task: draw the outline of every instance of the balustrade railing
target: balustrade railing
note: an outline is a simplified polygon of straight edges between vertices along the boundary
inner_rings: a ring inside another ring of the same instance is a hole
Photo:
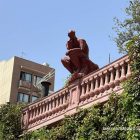
[[[120,83],[126,79],[131,76],[130,66],[128,56],[125,56],[100,69],[95,72],[91,73],[83,78],[78,80],[74,83],[69,86],[62,89],[34,103],[30,104],[25,108],[23,109],[22,118],[22,127],[23,129],[28,131],[37,129],[43,126],[51,124],[56,122],[64,118],[65,114],[66,115],[72,114],[76,112],[78,107],[84,108],[92,105],[93,104],[107,101],[112,91],[117,92],[118,94],[122,92],[122,88]]]

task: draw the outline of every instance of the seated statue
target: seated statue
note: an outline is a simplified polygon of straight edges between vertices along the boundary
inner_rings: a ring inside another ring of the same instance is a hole
[[[68,34],[69,38],[70,38],[67,43],[66,46],[68,51],[66,52],[66,56],[62,59],[61,60],[61,61],[64,66],[72,75],[69,79],[68,82],[69,84],[77,79],[82,77],[98,69],[99,68],[98,65],[93,63],[89,58],[89,49],[87,44],[85,40],[83,39],[77,39],[76,34],[75,36],[75,31],[71,30]]]

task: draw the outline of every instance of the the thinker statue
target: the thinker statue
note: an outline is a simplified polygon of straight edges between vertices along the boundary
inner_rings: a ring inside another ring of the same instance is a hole
[[[66,55],[61,61],[64,66],[72,75],[69,79],[68,83],[70,83],[77,79],[82,77],[98,69],[99,68],[98,65],[93,63],[89,58],[89,49],[87,44],[85,40],[83,39],[77,39],[76,34],[75,36],[75,31],[71,30],[72,31],[69,31],[68,35],[70,39],[67,42],[66,46],[68,51],[67,50]]]

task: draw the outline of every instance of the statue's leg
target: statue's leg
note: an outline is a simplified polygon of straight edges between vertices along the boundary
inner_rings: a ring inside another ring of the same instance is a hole
[[[94,64],[91,60],[87,58],[80,59],[82,60],[82,69],[83,67],[82,72],[86,74],[87,74],[98,69],[99,68],[97,64]]]
[[[70,55],[70,59],[72,63],[76,68],[76,72],[80,72],[81,68],[80,58],[80,54],[75,54],[77,55]]]
[[[70,59],[68,56],[66,56],[62,59],[61,60],[61,61],[64,66],[70,73],[74,73],[74,68],[75,68]]]

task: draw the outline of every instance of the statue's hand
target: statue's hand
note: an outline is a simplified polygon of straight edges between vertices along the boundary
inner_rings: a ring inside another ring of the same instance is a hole
[[[68,50],[66,53],[66,55],[70,55],[70,53],[77,52],[81,53],[83,51],[79,48],[75,48]]]
[[[72,48],[74,49],[70,49],[69,52],[76,51],[81,51],[81,48]]]

